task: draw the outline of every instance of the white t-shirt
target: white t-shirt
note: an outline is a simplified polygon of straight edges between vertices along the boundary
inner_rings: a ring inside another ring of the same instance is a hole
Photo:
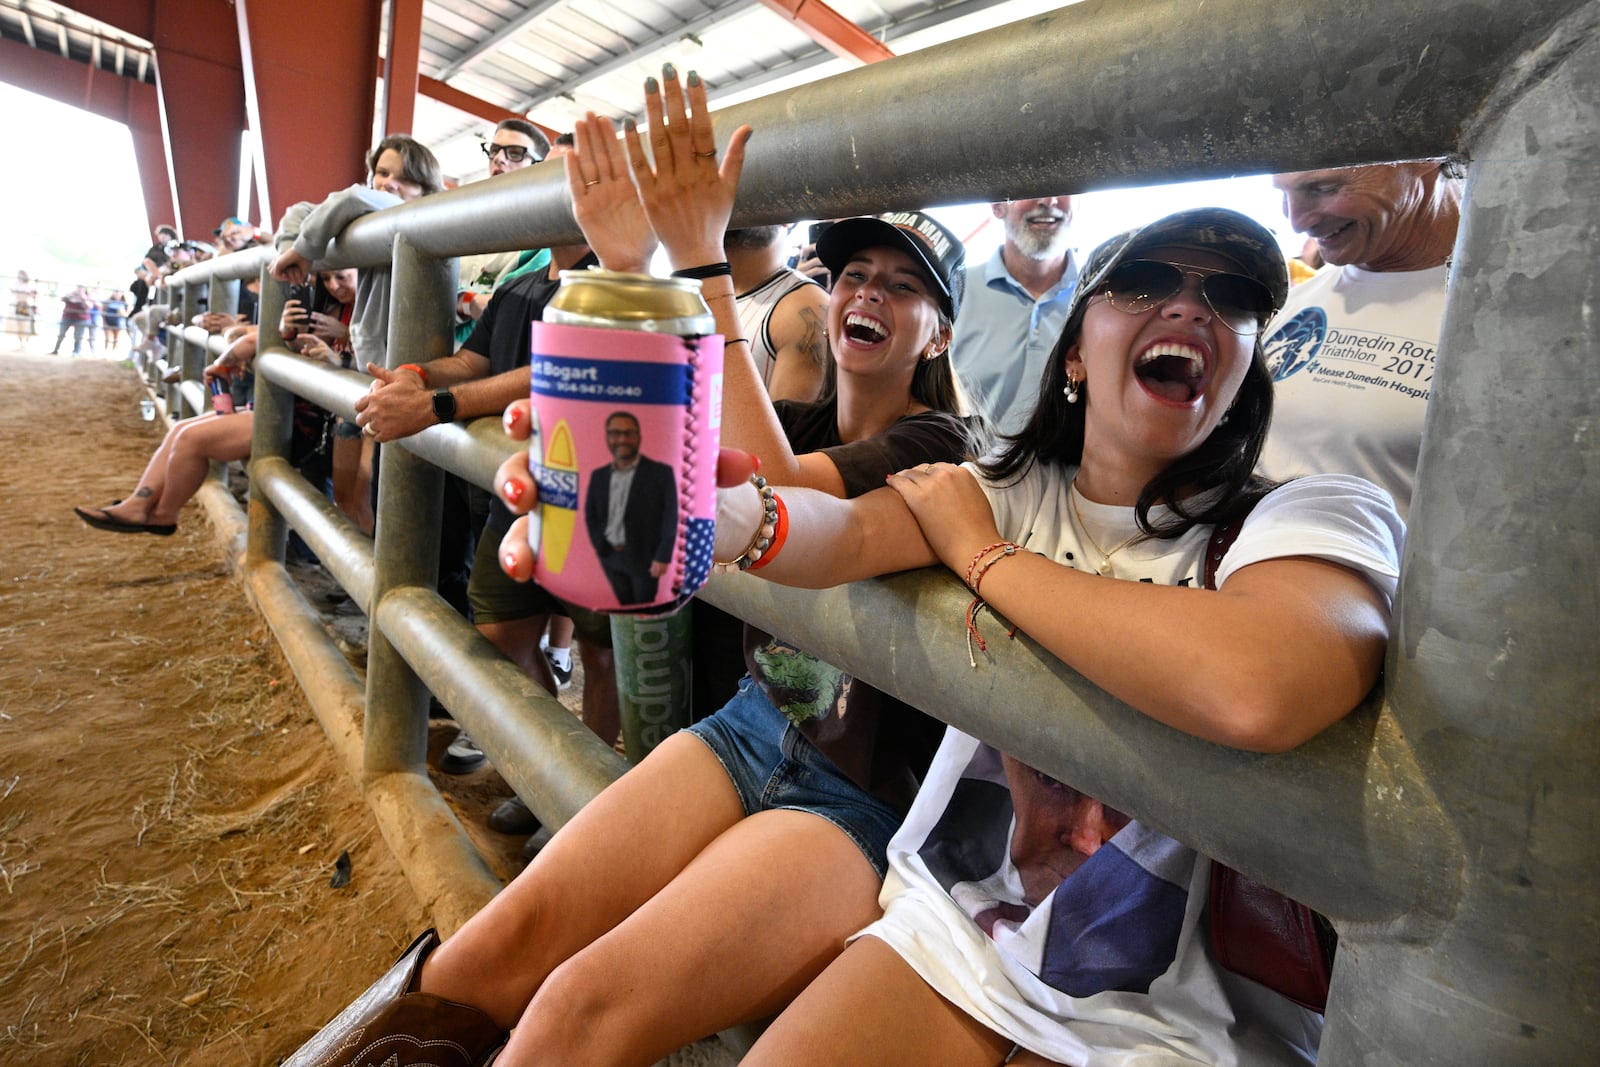
[[[887,942],[941,995],[993,1030],[1053,1061],[1097,1067],[1151,1067],[1158,1064],[1277,1065],[1311,1062],[1320,1035],[1321,1017],[1215,965],[1200,918],[1211,868],[1205,857],[1134,820],[1063,881],[1038,907],[1028,908],[1010,849],[1015,814],[998,752],[953,728],[947,733],[906,821],[889,846],[890,871],[880,897],[886,915],[864,931]],[[1358,478],[1333,475],[1308,477],[1273,491],[1252,511],[1218,569],[1217,585],[1249,563],[1292,555],[1334,560],[1362,573],[1390,600],[1396,587],[1403,528],[1385,493]],[[1102,559],[1079,535],[1069,498],[1072,471],[1037,464],[1020,482],[1000,490],[982,481],[1001,532],[1031,550],[1092,574]],[[1212,530],[1204,526],[1174,541],[1148,541],[1113,553],[1118,577],[1167,585],[1203,586],[1203,554]],[[1110,549],[1133,524],[1133,510],[1078,502],[1100,545]]]
[[[1311,473],[1338,472],[1357,474],[1390,491],[1403,518],[1408,513],[1446,297],[1447,267],[1441,266],[1420,271],[1375,273],[1349,266],[1327,269],[1294,289],[1270,328],[1264,351],[1275,383],[1275,415],[1260,465],[1261,473],[1277,481]]]

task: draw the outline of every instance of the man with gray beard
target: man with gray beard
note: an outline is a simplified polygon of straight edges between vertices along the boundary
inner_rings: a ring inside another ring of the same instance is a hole
[[[987,263],[970,267],[950,350],[953,368],[976,407],[1000,433],[1016,432],[1030,415],[1047,358],[1063,329],[1079,269],[1070,249],[1071,196],[1057,196],[992,204],[992,210],[1005,224],[1005,243]]]

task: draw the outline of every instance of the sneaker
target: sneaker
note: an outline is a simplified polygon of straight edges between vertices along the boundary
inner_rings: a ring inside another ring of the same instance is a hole
[[[572,670],[570,665],[564,668],[557,663],[550,649],[544,647],[543,651],[557,684],[557,691],[563,691],[571,686]]]
[[[488,762],[487,757],[464,729],[449,745],[439,763],[439,769],[445,773],[456,775],[463,775],[478,770]]]

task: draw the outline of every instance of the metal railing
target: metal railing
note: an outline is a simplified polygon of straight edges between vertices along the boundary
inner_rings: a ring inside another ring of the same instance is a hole
[[[994,668],[971,671],[960,651],[965,594],[951,575],[927,571],[815,593],[781,589],[749,576],[718,576],[702,595],[761,625],[775,624],[818,655],[1330,914],[1342,935],[1321,1062],[1338,1065],[1576,1063],[1590,1058],[1600,986],[1596,746],[1599,690],[1600,372],[1593,237],[1600,214],[1600,2],[1573,0],[1484,5],[1465,0],[1150,2],[1090,2],[728,110],[717,126],[754,125],[735,225],[1172,180],[1460,153],[1470,171],[1382,695],[1299,750],[1275,757],[1229,751],[1167,729],[1107,696],[1027,640],[994,643]],[[424,777],[425,683],[448,705],[543,820],[556,827],[620,771],[622,762],[431,592],[441,467],[484,486],[510,447],[493,420],[431,428],[384,452],[375,545],[287,469],[289,389],[347,416],[364,380],[284,353],[274,332],[283,293],[264,287],[247,577],[335,744],[364,782],[386,837],[443,927],[453,927],[495,888]],[[392,269],[389,364],[447,354],[451,298],[439,260],[458,254],[568,243],[577,238],[558,164],[546,164],[359,219],[334,244],[329,265]],[[282,544],[292,523],[374,620],[364,695],[337,654],[328,654],[282,572]],[[219,264],[173,276],[181,292],[224,269]]]

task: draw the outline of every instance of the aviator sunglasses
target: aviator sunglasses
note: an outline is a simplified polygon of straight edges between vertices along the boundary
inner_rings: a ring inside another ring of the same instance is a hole
[[[485,156],[492,160],[496,153],[503,153],[509,163],[522,163],[534,153],[529,147],[514,145],[500,145],[489,141],[480,146]]]
[[[1235,334],[1250,335],[1258,332],[1263,322],[1277,310],[1268,289],[1255,279],[1239,274],[1191,264],[1142,259],[1123,262],[1109,274],[1099,287],[1112,307],[1127,314],[1141,314],[1161,304],[1179,293],[1188,277],[1200,278],[1200,292],[1206,304],[1221,323]]]

